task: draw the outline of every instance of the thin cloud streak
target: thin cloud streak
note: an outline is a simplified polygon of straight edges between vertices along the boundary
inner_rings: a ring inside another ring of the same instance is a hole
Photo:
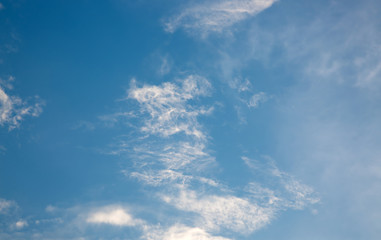
[[[202,37],[207,35],[212,32],[221,32],[226,29],[237,23],[255,15],[272,6],[275,0],[225,0],[221,1],[207,1],[194,6],[191,6],[183,10],[177,15],[169,19],[165,24],[165,31],[172,33],[181,28],[188,32],[193,32],[200,33]]]
[[[204,230],[200,228],[189,227],[184,225],[181,225],[177,224],[165,230],[163,229],[151,229],[151,231],[147,233],[144,239],[149,240],[164,240],[162,239],[169,240],[229,240],[228,238],[213,236],[208,233]]]

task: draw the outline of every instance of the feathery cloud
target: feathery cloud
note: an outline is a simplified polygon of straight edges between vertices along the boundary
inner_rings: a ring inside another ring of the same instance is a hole
[[[248,103],[248,107],[253,108],[257,108],[261,102],[262,103],[263,103],[267,101],[269,97],[268,97],[266,93],[262,92],[260,92],[255,94],[250,98],[250,99]]]
[[[168,214],[167,219],[174,219],[165,222],[165,226],[175,226],[169,229],[163,228],[155,229],[155,224],[146,222],[139,224],[145,232],[148,239],[224,239],[208,235],[208,231],[215,233],[222,231],[236,232],[242,234],[249,234],[269,224],[279,212],[288,209],[302,209],[306,206],[319,201],[313,197],[314,191],[296,180],[291,176],[281,171],[274,165],[259,166],[260,169],[266,169],[266,177],[271,176],[276,180],[277,186],[263,186],[257,182],[252,182],[238,190],[220,183],[210,175],[217,163],[207,147],[210,138],[202,125],[198,120],[199,116],[210,114],[213,109],[200,104],[199,98],[207,96],[211,93],[211,85],[207,79],[197,75],[192,75],[176,82],[166,82],[160,85],[144,85],[139,88],[137,82],[133,79],[127,98],[137,103],[137,108],[133,110],[129,109],[128,115],[139,120],[133,128],[136,132],[127,136],[127,140],[120,143],[118,152],[129,155],[131,166],[122,171],[127,176],[137,179],[142,183],[151,187],[151,196],[157,200],[159,205],[163,204],[165,209],[171,208],[179,212],[177,217],[170,212],[165,212],[160,215]],[[95,211],[87,219],[87,223],[100,223],[116,225],[133,226],[139,225],[124,209],[112,209]],[[251,93],[250,81],[236,81],[234,88]],[[268,96],[261,92],[251,105],[256,106]],[[248,158],[243,157],[244,162],[255,169],[253,161]],[[186,227],[173,223],[188,224],[193,223],[193,227]],[[178,216],[186,216],[187,222],[183,222],[182,218]]]
[[[162,239],[169,240],[229,240],[228,238],[212,236],[204,230],[200,228],[195,227],[190,227],[182,225],[175,225],[166,230],[166,231],[161,229],[157,230],[157,229],[147,233],[145,237],[145,239],[150,240],[164,240]]]
[[[37,96],[33,105],[29,103],[16,96],[12,96],[6,93],[5,88],[12,89],[12,85],[4,83],[7,81],[0,81],[0,126],[7,125],[9,130],[19,127],[20,124],[26,116],[30,116],[35,117],[39,116],[42,112],[43,103]]]
[[[273,188],[263,187],[259,184],[252,182],[243,190],[245,194],[239,197],[228,186],[223,186],[213,179],[204,177],[200,169],[210,169],[215,159],[207,153],[208,138],[197,118],[197,116],[210,113],[204,107],[196,105],[194,100],[200,96],[206,96],[210,91],[211,85],[206,79],[199,76],[191,75],[178,84],[166,82],[159,86],[152,86],[146,85],[139,88],[134,81],[127,97],[136,100],[139,104],[139,110],[143,119],[140,131],[143,135],[141,143],[135,141],[131,150],[135,163],[130,171],[124,170],[125,174],[139,180],[143,183],[157,188],[154,195],[167,204],[186,214],[192,213],[193,224],[202,231],[212,231],[217,232],[223,229],[244,234],[249,234],[270,223],[278,212],[290,208],[301,209],[318,201],[312,198],[313,190],[295,180],[290,176],[276,168],[275,164],[267,166],[259,166],[267,168],[266,174],[276,179],[278,185]],[[257,107],[260,102],[265,101],[267,95],[261,92],[253,97],[250,107]],[[250,91],[250,82],[237,82],[233,87],[246,91]],[[252,167],[253,163],[247,158],[243,158],[248,165]],[[208,195],[202,189],[209,188]],[[189,235],[191,240],[193,235]],[[132,144],[123,144],[127,146]]]
[[[284,210],[289,208],[301,210],[307,206],[318,203],[320,199],[315,191],[310,187],[300,182],[291,175],[279,169],[271,158],[267,156],[263,156],[263,160],[262,162],[251,159],[247,157],[243,156],[242,159],[248,167],[252,169],[257,175],[262,175],[271,180],[274,185],[268,187],[270,188],[263,188],[260,183],[253,182],[249,183],[245,190],[253,195],[254,199],[262,198],[264,199],[280,210]]]
[[[143,134],[142,141],[135,142],[134,144],[121,144],[121,148],[134,146],[129,150],[133,159],[135,159],[135,169],[131,172],[126,173],[147,183],[154,185],[160,185],[165,182],[172,181],[183,181],[190,178],[191,174],[187,176],[183,173],[192,173],[202,169],[214,162],[214,158],[209,155],[206,150],[207,139],[207,135],[199,123],[197,118],[201,115],[209,114],[214,108],[199,107],[188,103],[195,100],[199,97],[208,95],[212,86],[205,78],[195,75],[190,75],[177,84],[167,82],[159,86],[150,86],[136,87],[136,83],[132,81],[132,87],[128,94],[128,98],[136,100],[139,104],[139,110],[141,117],[145,120],[140,128],[140,134]]]
[[[195,6],[192,6],[183,10],[177,15],[169,19],[165,24],[165,30],[172,33],[179,28],[182,28],[189,32],[197,32],[204,36],[212,32],[220,32],[227,28],[228,28],[237,23],[257,14],[271,6],[276,0],[224,0],[217,1],[215,0],[201,3]]]
[[[181,210],[199,214],[200,218],[195,218],[195,223],[202,227],[212,230],[217,231],[222,228],[242,233],[250,233],[266,225],[274,216],[274,212],[271,208],[267,208],[259,206],[249,200],[226,194],[221,196],[215,195],[210,195],[202,196],[195,191],[184,189],[180,189],[178,196],[163,196],[163,200]]]
[[[200,115],[209,113],[210,109],[203,109],[195,110],[190,108],[186,103],[191,100],[199,96],[206,96],[209,92],[210,84],[205,78],[195,75],[190,75],[182,82],[182,86],[180,87],[172,83],[165,83],[161,86],[145,86],[141,88],[133,86],[129,93],[129,98],[137,100],[140,104],[142,108],[142,111],[149,113],[150,119],[146,120],[145,124],[142,128],[142,131],[151,134],[158,134],[167,137],[182,132],[190,136],[194,136],[201,139],[205,137],[201,130],[196,118]]]

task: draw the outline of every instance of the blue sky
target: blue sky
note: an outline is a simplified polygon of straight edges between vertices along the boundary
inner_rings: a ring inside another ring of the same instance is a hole
[[[358,1],[238,0],[175,1],[171,0],[48,1],[2,0],[0,4],[0,239],[130,239],[159,240],[324,239],[328,240],[375,239],[381,238],[381,125],[381,35],[380,2],[375,0]]]

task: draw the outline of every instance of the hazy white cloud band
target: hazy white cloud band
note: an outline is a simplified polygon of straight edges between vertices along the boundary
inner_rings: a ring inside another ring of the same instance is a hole
[[[178,14],[168,20],[165,24],[165,30],[169,32],[175,32],[179,27],[189,32],[197,32],[206,35],[211,32],[220,32],[243,20],[255,15],[268,8],[276,1],[274,0],[220,0],[218,1],[206,1],[194,6],[191,6],[183,10]]]

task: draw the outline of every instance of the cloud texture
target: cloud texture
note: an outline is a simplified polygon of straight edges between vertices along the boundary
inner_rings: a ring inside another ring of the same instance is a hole
[[[169,32],[173,32],[182,27],[185,31],[199,33],[204,36],[212,32],[221,32],[235,24],[259,13],[268,8],[276,1],[274,0],[217,0],[207,1],[189,7],[184,9],[178,14],[168,20],[165,24],[165,30]]]
[[[34,103],[30,103],[16,96],[12,96],[6,92],[7,88],[10,90],[12,89],[12,85],[11,85],[5,81],[0,81],[0,126],[8,126],[8,129],[11,130],[18,127],[25,117],[28,116],[36,117],[40,115],[42,111],[43,102],[37,97],[35,98]]]

